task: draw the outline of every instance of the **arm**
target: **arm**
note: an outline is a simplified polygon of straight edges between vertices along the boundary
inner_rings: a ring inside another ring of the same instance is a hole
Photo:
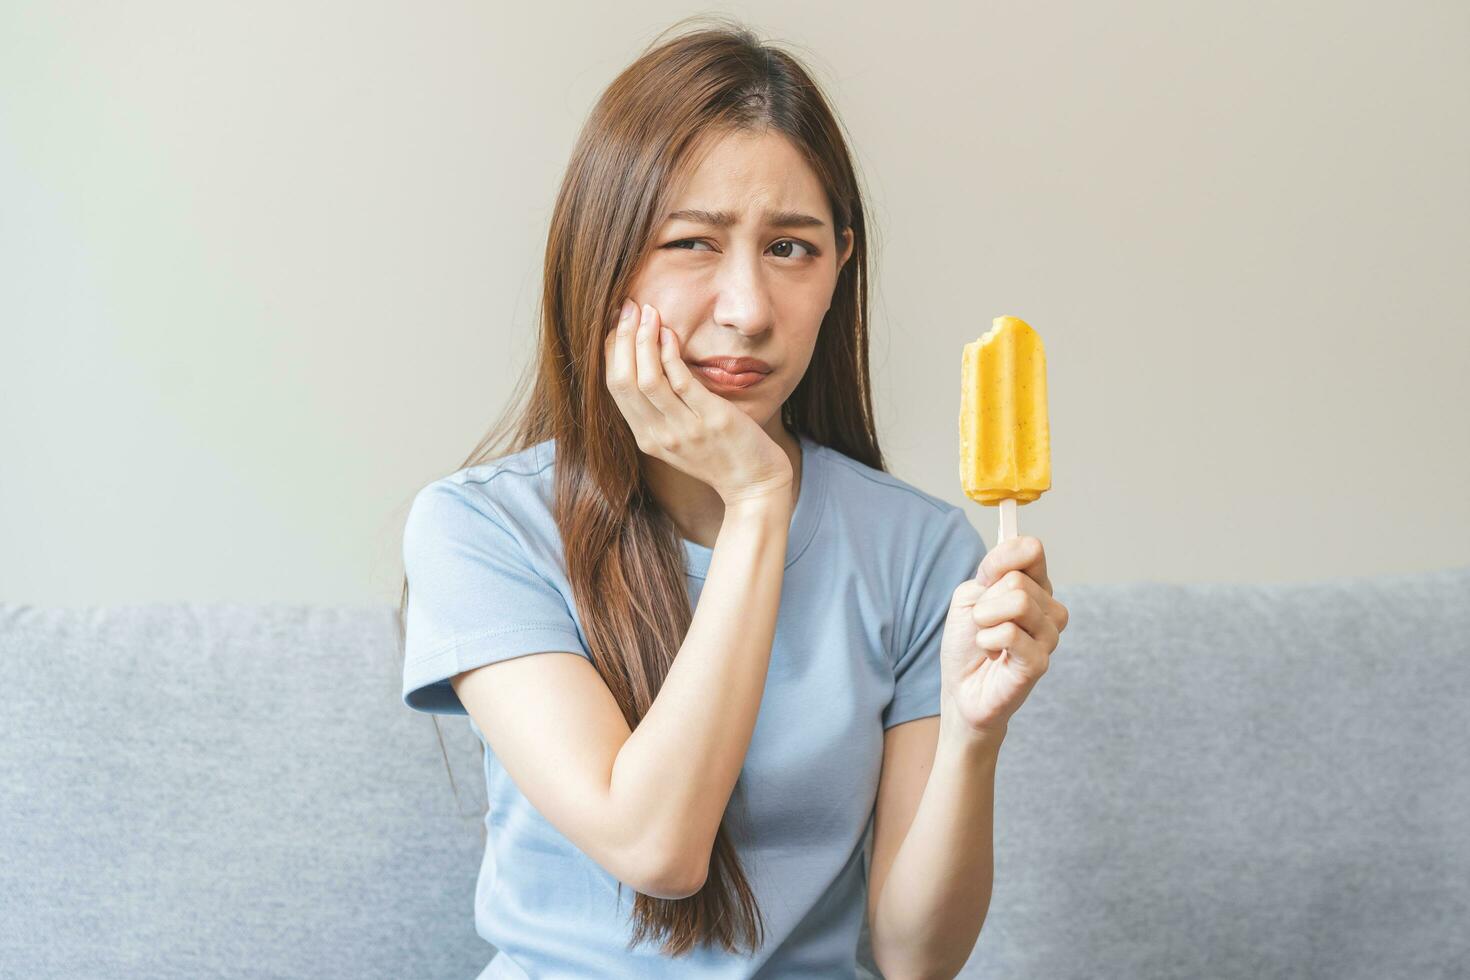
[[[556,650],[484,665],[451,677],[451,684],[517,786],[552,825],[611,874],[647,895],[677,899],[697,892],[706,877],[713,840],[744,761],[764,689],[779,600],[792,505],[789,492],[727,507],[707,578],[687,634],[659,692],[635,731],[631,732],[614,697],[588,658]]]
[[[693,894],[704,884],[715,836],[749,748],[767,676],[783,578],[792,504],[789,486],[774,497],[727,505],[706,580],[688,632],[653,704],[616,756],[609,793],[615,811],[639,813],[651,844],[683,883],[680,894]]]
[[[703,886],[716,833],[748,751],[769,667],[795,492],[793,463],[753,420],[696,381],[680,357],[673,331],[657,330],[656,310],[644,303],[643,325],[632,331],[634,303],[628,298],[616,330],[608,330],[604,345],[608,387],[633,429],[638,448],[714,487],[726,505],[702,596],[656,696],[632,732],[593,664],[578,665],[568,651],[545,649],[536,656],[503,657],[452,678],[457,693],[528,800],[574,844],[622,880],[632,874],[640,891],[660,897],[686,897]],[[547,630],[534,645],[572,635],[566,629]],[[510,568],[510,580],[524,585],[530,578],[524,568]],[[511,610],[501,623],[527,620],[519,610]],[[498,550],[489,548],[479,559],[494,566]],[[555,619],[548,597],[543,596],[542,615]],[[664,341],[656,357],[650,342],[656,335]],[[439,653],[490,635],[482,632]],[[504,625],[502,631],[532,628]]]
[[[956,976],[972,951],[988,911],[993,881],[993,821],[994,779],[1000,743],[942,730],[940,717],[932,716],[893,726],[885,735],[885,752],[875,817],[873,860],[869,884],[868,914],[874,961],[890,980]]]

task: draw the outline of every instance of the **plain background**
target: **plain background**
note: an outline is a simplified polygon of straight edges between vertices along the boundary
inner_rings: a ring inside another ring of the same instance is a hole
[[[402,520],[417,488],[455,469],[498,414],[530,353],[547,223],[572,143],[599,93],[662,29],[695,12],[727,12],[802,58],[824,87],[852,140],[874,232],[874,369],[881,442],[895,475],[966,508],[988,545],[996,542],[996,511],[964,500],[956,465],[959,351],[1003,313],[1026,318],[1047,343],[1054,489],[1019,512],[1021,531],[1044,540],[1053,582],[1282,581],[1447,567],[1470,557],[1470,7],[1458,2],[779,4],[250,3],[11,3],[0,4],[0,586],[7,601],[73,605],[162,599],[398,603]]]

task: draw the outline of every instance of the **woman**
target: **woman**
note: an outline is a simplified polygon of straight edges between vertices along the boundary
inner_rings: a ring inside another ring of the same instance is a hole
[[[500,950],[482,977],[853,976],[860,925],[868,916],[874,961],[890,977],[951,975],[967,960],[986,914],[991,884],[992,777],[1009,718],[1044,671],[1065,621],[1036,538],[1018,538],[989,553],[961,509],[885,473],[874,430],[867,362],[866,231],[862,202],[839,127],[808,74],[788,55],[727,22],[653,46],[609,86],[582,131],[557,201],[548,241],[537,379],[508,454],[479,447],[460,470],[419,490],[405,526],[405,704],[432,714],[467,714],[485,749],[487,845],[474,904],[477,932]]]

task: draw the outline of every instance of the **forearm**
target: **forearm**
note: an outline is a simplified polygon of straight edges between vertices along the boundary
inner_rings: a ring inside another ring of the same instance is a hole
[[[652,705],[619,752],[612,772],[611,791],[616,805],[647,810],[647,828],[653,848],[676,862],[706,860],[741,769],[753,732],[767,676],[783,578],[792,502],[787,494],[727,508],[713,550],[709,570],[685,638]]]
[[[875,960],[889,980],[955,976],[964,965],[977,940],[988,911],[993,881],[994,781],[1000,741],[982,741],[942,731],[931,771],[914,818],[881,886],[871,937]]]

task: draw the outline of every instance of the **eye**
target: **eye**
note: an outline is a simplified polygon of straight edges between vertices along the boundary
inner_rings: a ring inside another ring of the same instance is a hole
[[[803,249],[807,252],[803,257],[811,257],[817,254],[817,250],[807,243],[793,239],[783,239],[771,247],[775,248],[784,245],[796,246]]]
[[[807,254],[798,256],[784,255],[778,256],[784,258],[809,258],[819,254],[815,247],[805,242],[794,239],[783,239],[770,246],[775,249],[784,246],[797,246],[805,250]],[[663,248],[682,248],[687,245],[708,244],[705,239],[683,239],[667,243]],[[683,250],[694,250],[691,248],[684,248]]]

